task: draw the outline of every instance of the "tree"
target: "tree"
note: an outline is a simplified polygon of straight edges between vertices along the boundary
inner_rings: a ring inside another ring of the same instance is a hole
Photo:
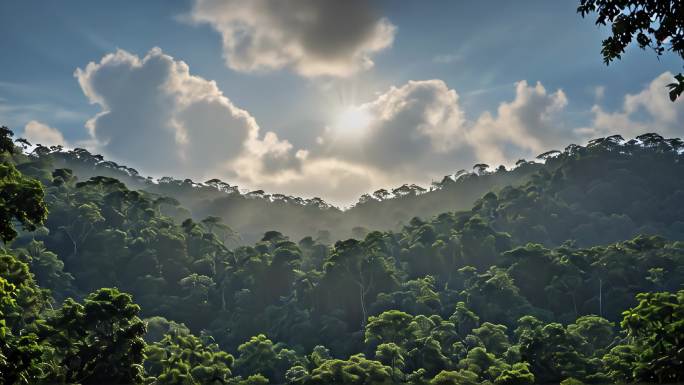
[[[405,344],[414,337],[413,317],[406,313],[395,310],[391,310],[376,316],[371,316],[368,320],[365,331],[365,343],[372,346],[375,345],[391,343],[401,346]]]
[[[429,385],[475,385],[479,384],[478,378],[477,374],[471,371],[467,370],[460,370],[458,371],[443,371],[436,375],[429,383]]]
[[[38,343],[36,335],[32,333],[27,333],[23,330],[15,332],[17,325],[12,321],[19,315],[25,312],[21,303],[16,300],[26,295],[25,290],[33,285],[32,281],[29,276],[22,274],[11,279],[14,283],[4,278],[8,275],[6,270],[0,276],[0,384],[27,384],[35,382],[46,377],[50,367],[46,362],[49,357],[49,353],[44,345]]]
[[[503,325],[497,325],[487,322],[485,322],[478,328],[472,330],[472,334],[478,338],[484,345],[487,351],[496,355],[501,355],[506,352],[510,346],[510,343],[507,336],[507,327]]]
[[[405,364],[404,357],[404,352],[402,348],[393,343],[386,343],[378,345],[375,354],[376,359],[385,365],[390,367],[392,370],[392,379],[395,383],[401,378],[402,370]]]
[[[670,51],[684,59],[684,4],[679,0],[581,0],[577,10],[583,17],[593,12],[597,13],[596,25],[611,25],[612,35],[605,39],[602,46],[602,55],[606,65],[616,59],[620,59],[627,46],[635,39],[641,49],[652,48],[658,57],[666,51]],[[675,82],[668,85],[670,99],[674,102],[684,91],[684,74],[680,73],[675,76]]]
[[[574,324],[568,325],[567,329],[571,333],[576,333],[584,337],[591,346],[591,350],[599,357],[605,353],[605,349],[613,342],[614,332],[614,324],[603,318],[593,315],[587,315],[577,319]]]
[[[7,326],[11,328],[13,332],[19,332],[34,320],[39,317],[44,308],[49,304],[49,299],[46,294],[46,292],[37,286],[27,264],[19,260],[13,255],[0,253],[0,277],[6,280],[9,285],[12,285],[12,303],[9,309],[0,309],[4,313],[2,318]]]
[[[454,312],[448,319],[456,325],[459,336],[463,339],[468,334],[475,328],[480,324],[480,319],[477,314],[468,309],[464,302],[460,301],[456,305]]]
[[[251,375],[261,375],[269,379],[271,383],[278,383],[283,381],[286,370],[296,364],[302,364],[301,360],[296,356],[292,350],[286,349],[280,344],[275,344],[263,334],[259,334],[250,338],[250,340],[242,344],[238,348],[239,356],[236,362],[236,369],[238,373],[244,376]]]
[[[143,339],[146,329],[144,322],[137,316],[141,308],[133,302],[131,296],[111,288],[103,288],[87,296],[82,304],[68,298],[62,307],[47,319],[45,330],[41,331],[41,337],[47,339],[56,350],[60,369],[47,382],[61,382],[91,384],[113,383],[122,384],[137,384],[144,381],[143,362],[145,343]]]
[[[231,375],[231,367],[234,361],[233,356],[219,349],[218,345],[208,336],[202,339],[180,329],[172,329],[161,340],[148,346],[145,351],[146,356],[145,365],[147,374],[155,377],[155,384],[161,385],[182,384],[202,385],[207,384],[216,385],[227,384]]]
[[[47,208],[43,200],[44,194],[43,188],[39,181],[24,176],[16,169],[14,165],[3,161],[0,165],[0,238],[5,244],[11,241],[18,235],[14,228],[13,221],[18,221],[27,231],[33,231],[47,219]],[[5,141],[6,137],[0,136],[0,141]]]
[[[516,332],[519,336],[519,342],[522,359],[530,364],[530,368],[537,381],[544,383],[557,383],[568,377],[583,378],[589,374],[591,368],[589,359],[582,353],[586,351],[586,340],[578,334],[569,331],[560,324],[552,323],[544,325],[533,317],[527,316],[520,320],[523,325]]]
[[[633,364],[637,362],[638,354],[636,346],[627,343],[615,346],[607,353],[602,358],[604,369],[608,377],[615,383],[635,383],[634,374],[632,368]]]
[[[388,385],[393,384],[391,372],[391,368],[383,365],[380,362],[366,359],[363,354],[352,355],[348,360],[333,359],[325,361],[318,367],[311,371],[311,377],[307,385]]]
[[[292,385],[302,385],[306,383],[310,379],[310,375],[306,368],[300,365],[296,365],[287,370],[285,377],[287,384]]]
[[[17,254],[18,258],[27,264],[34,275],[39,285],[50,290],[53,297],[58,301],[60,301],[73,292],[73,285],[74,277],[69,273],[64,270],[64,263],[56,254],[46,249],[43,242],[33,240],[25,247],[18,250]]]
[[[507,364],[485,349],[481,347],[475,347],[469,351],[466,357],[459,361],[459,367],[463,368],[478,374],[479,376],[492,381],[500,376],[504,370],[508,368]]]
[[[684,289],[674,293],[667,292],[651,293],[643,293],[636,295],[639,303],[636,307],[624,312],[624,318],[621,325],[627,331],[628,337],[632,339],[636,348],[637,359],[632,368],[635,380],[645,382],[668,383],[676,383],[684,381],[684,321]]]
[[[237,235],[229,226],[223,223],[223,219],[221,217],[213,216],[209,216],[203,219],[199,222],[205,227],[206,231],[217,236],[219,239],[225,243],[230,239],[236,239]]]
[[[529,385],[534,384],[535,376],[529,371],[529,365],[525,362],[519,362],[512,365],[511,368],[505,370],[495,379],[494,384],[497,385]]]
[[[473,166],[473,170],[478,174],[476,175],[483,175],[487,172],[486,171],[490,166],[486,164],[482,163],[478,163],[480,164],[476,164]]]
[[[335,306],[343,309],[348,315],[349,325],[355,323],[364,329],[368,318],[367,306],[375,299],[376,293],[392,291],[397,285],[396,278],[393,270],[382,254],[373,250],[367,250],[361,242],[353,239],[337,242],[330,256],[324,265],[325,275],[321,286],[328,292],[327,294],[336,298]]]

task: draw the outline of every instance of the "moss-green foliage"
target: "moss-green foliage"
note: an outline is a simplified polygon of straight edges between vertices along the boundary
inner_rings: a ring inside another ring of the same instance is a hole
[[[234,360],[233,356],[221,350],[209,336],[197,337],[182,329],[171,329],[161,340],[148,345],[145,351],[145,368],[148,376],[155,378],[155,384],[209,384],[214,385],[227,383],[231,376],[231,370]]]
[[[348,360],[332,359],[325,361],[318,367],[312,370],[310,378],[304,383],[314,385],[332,384],[359,385],[379,385],[392,384],[391,371],[389,367],[383,365],[377,361],[366,359],[363,354],[358,354],[350,357]]]
[[[674,293],[665,292],[657,293],[642,293],[637,295],[638,305],[634,308],[630,309],[623,313],[624,318],[621,324],[623,328],[627,330],[627,336],[632,339],[635,347],[636,363],[632,367],[632,373],[634,380],[642,382],[673,383],[684,381],[684,337],[684,290]]]
[[[17,302],[17,297],[19,297],[23,286],[31,282],[21,282],[19,287],[0,276],[0,372],[2,376],[1,384],[26,384],[46,376],[43,369],[46,365],[41,359],[45,349],[37,343],[35,334],[30,334],[14,331],[13,319],[19,318],[23,310]]]
[[[130,295],[120,292],[116,289],[103,288],[87,296],[82,304],[68,298],[60,309],[47,317],[44,329],[39,333],[56,352],[56,360],[59,368],[49,380],[56,382],[95,384],[110,382],[117,383],[141,383],[144,377],[142,364],[145,345],[143,338],[146,330],[145,324],[137,317],[140,307],[133,303]]]

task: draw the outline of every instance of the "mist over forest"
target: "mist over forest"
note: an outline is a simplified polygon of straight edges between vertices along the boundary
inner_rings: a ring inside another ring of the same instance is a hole
[[[203,0],[46,3],[28,0],[0,3],[0,51],[14,53],[0,67],[0,385],[52,384],[229,385],[489,385],[684,384],[684,74],[684,3],[677,0],[582,0],[562,4],[535,0],[509,2],[406,2],[400,7],[378,0]]]

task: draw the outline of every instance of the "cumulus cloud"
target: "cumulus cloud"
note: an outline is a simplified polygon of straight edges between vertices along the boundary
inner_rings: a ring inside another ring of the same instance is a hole
[[[273,70],[288,67],[303,76],[347,76],[373,66],[372,55],[392,45],[396,29],[387,19],[377,15],[368,1],[364,0],[211,0],[195,0],[189,19],[197,23],[208,23],[222,35],[224,57],[228,66],[234,70],[245,71]]]
[[[593,120],[590,126],[578,129],[579,133],[586,137],[593,137],[604,136],[618,133],[622,135],[631,137],[648,132],[657,132],[665,136],[684,136],[684,101],[681,97],[674,103],[670,101],[666,91],[666,85],[670,83],[674,75],[669,72],[665,72],[654,79],[639,93],[625,95],[622,108],[616,111],[606,111],[601,105],[594,105],[592,109]]]
[[[483,113],[469,129],[469,141],[476,151],[477,157],[479,161],[490,163],[509,163],[514,159],[532,154],[538,154],[555,146],[562,145],[573,138],[573,132],[562,125],[560,115],[568,103],[565,93],[561,89],[550,94],[539,81],[533,87],[525,81],[521,81],[515,84],[516,91],[514,100],[509,102],[502,102],[499,106],[495,115],[488,112]]]
[[[351,107],[342,113],[342,121],[330,123],[322,141],[324,154],[362,163],[389,173],[401,175],[405,178],[412,178],[448,158],[453,158],[455,149],[463,147],[465,137],[465,116],[458,102],[459,95],[440,80],[427,80],[425,81],[411,81],[400,87],[392,87],[372,101],[355,107]]]
[[[501,103],[495,116],[485,111],[469,129],[469,140],[476,152],[478,160],[493,163],[510,163],[519,157],[531,157],[549,149],[560,149],[571,143],[584,143],[590,139],[617,134],[627,137],[634,137],[647,132],[655,132],[671,137],[684,135],[684,101],[680,100],[673,103],[668,98],[666,85],[671,82],[673,75],[667,71],[650,82],[638,93],[625,95],[621,108],[610,112],[598,103],[591,108],[592,119],[588,125],[578,127],[565,124],[564,112],[569,100],[561,89],[550,94],[541,83],[531,86],[523,81],[516,84],[516,95],[514,101]],[[596,90],[597,103],[604,97],[605,89],[599,86]]]
[[[64,146],[68,145],[61,132],[57,129],[35,120],[31,120],[24,126],[24,133],[19,135],[33,144],[40,144],[46,146],[54,146],[59,145]]]
[[[436,79],[422,81],[410,81],[401,87],[392,87],[372,101],[355,107],[356,122],[363,122],[363,127],[354,127],[350,134],[337,124],[331,124],[321,141],[323,148],[313,152],[314,156],[323,155],[360,163],[381,173],[394,184],[411,183],[425,183],[461,168],[468,168],[476,163],[485,162],[494,166],[500,164],[512,164],[521,157],[531,157],[556,146],[563,146],[577,137],[575,133],[561,124],[561,115],[569,102],[563,90],[548,92],[540,82],[530,86],[525,80],[515,84],[515,98],[511,101],[502,102],[494,113],[486,112],[475,118],[469,120],[459,101],[459,95],[442,81]]]
[[[248,112],[237,107],[224,95],[215,82],[190,74],[188,65],[165,54],[158,48],[154,48],[142,59],[123,50],[104,56],[98,63],[92,62],[83,69],[77,69],[75,75],[84,93],[92,103],[99,105],[103,110],[85,124],[98,150],[117,160],[124,161],[136,167],[143,166],[147,172],[156,174],[169,173],[198,177],[220,173],[232,169],[234,162],[243,157],[251,157],[257,160],[272,154],[282,158],[292,145],[284,141],[280,141],[274,133],[266,133],[264,139],[260,138],[259,128],[255,120]]]

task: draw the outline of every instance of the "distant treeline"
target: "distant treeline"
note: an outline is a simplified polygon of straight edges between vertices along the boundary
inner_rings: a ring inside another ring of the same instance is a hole
[[[398,230],[414,216],[428,217],[449,211],[469,209],[475,201],[488,191],[522,183],[542,166],[538,163],[520,160],[514,170],[507,170],[502,166],[494,170],[489,170],[487,165],[477,164],[471,171],[461,170],[445,177],[426,188],[413,184],[406,184],[393,189],[380,189],[372,193],[361,196],[356,204],[344,210],[329,204],[319,197],[306,199],[282,194],[269,194],[262,190],[248,191],[215,178],[202,182],[164,177],[157,179],[141,176],[135,169],[106,160],[101,156],[80,148],[67,150],[59,146],[46,147],[41,145],[34,145],[22,140],[21,144],[31,156],[44,162],[54,169],[67,168],[82,181],[97,176],[105,176],[118,179],[129,188],[175,199],[182,208],[180,212],[167,212],[179,221],[191,216],[195,219],[217,216],[240,236],[233,241],[239,244],[251,244],[259,240],[265,231],[276,230],[296,240],[311,235],[327,243],[351,237],[362,237],[372,230]]]

